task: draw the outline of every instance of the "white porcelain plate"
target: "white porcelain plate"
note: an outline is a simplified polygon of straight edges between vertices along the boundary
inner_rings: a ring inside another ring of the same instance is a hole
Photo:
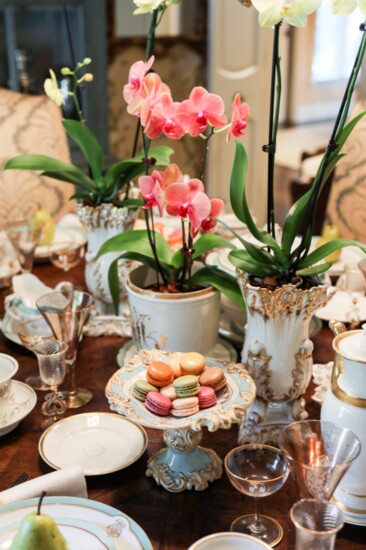
[[[215,533],[202,538],[194,543],[188,550],[238,550],[242,549],[249,550],[257,550],[270,549],[271,547],[259,539],[249,535],[245,534],[229,532],[223,532],[221,533]]]
[[[62,497],[45,497],[42,504],[42,512],[51,515],[57,523],[65,522],[65,536],[70,539],[70,550],[152,550],[152,545],[146,534],[136,522],[122,512],[114,508],[92,500],[64,496]],[[35,510],[39,499],[38,498],[18,502],[4,506],[0,508],[0,549],[9,549],[10,537],[5,534],[10,527],[18,524],[25,515]],[[85,527],[83,534],[81,527],[83,523]],[[64,527],[60,525],[62,532]]]
[[[81,227],[73,226],[56,225],[55,234],[51,245],[37,246],[35,252],[35,260],[47,260],[50,254],[50,250],[56,251],[61,243],[82,243],[86,242],[86,236],[84,231]]]
[[[76,464],[80,465],[86,476],[102,475],[120,470],[134,463],[144,453],[149,439],[144,429],[130,420],[116,414],[95,412],[80,414],[66,418],[49,427],[42,436],[39,442],[39,452],[44,461],[54,468],[59,469]]]
[[[33,409],[37,401],[37,397],[35,392],[31,387],[24,383],[16,380],[12,380],[12,392],[8,403],[4,411],[0,413],[0,436],[4,435],[15,429],[18,425]]]
[[[340,290],[335,287],[330,287],[327,292],[334,293],[333,295],[325,306],[317,311],[315,315],[320,319],[327,321],[336,320],[346,323],[356,321],[360,322],[366,320],[366,297],[361,297],[354,299],[348,292]]]

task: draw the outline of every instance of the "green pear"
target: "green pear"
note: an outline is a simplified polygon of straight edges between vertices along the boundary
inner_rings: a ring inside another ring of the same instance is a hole
[[[15,536],[9,550],[68,550],[69,547],[67,542],[59,530],[53,518],[49,515],[40,513],[40,506],[43,496],[42,496],[39,503],[37,512],[32,512],[26,515],[21,521]]]

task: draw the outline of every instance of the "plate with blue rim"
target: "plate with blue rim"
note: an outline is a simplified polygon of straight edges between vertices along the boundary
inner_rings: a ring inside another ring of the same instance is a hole
[[[62,496],[58,497],[44,497],[42,504],[41,513],[51,515],[70,544],[70,550],[115,550],[153,550],[151,542],[142,528],[131,518],[117,509],[99,502],[87,499]],[[0,507],[0,550],[8,549],[17,527],[25,515],[36,510],[39,499],[35,498],[13,503]]]

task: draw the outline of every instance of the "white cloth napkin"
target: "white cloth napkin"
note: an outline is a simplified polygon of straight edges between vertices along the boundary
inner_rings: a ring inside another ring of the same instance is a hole
[[[81,468],[78,464],[36,478],[6,490],[0,492],[0,505],[4,505],[26,499],[39,497],[43,491],[46,491],[46,496],[71,496],[83,498],[88,498],[85,477]]]

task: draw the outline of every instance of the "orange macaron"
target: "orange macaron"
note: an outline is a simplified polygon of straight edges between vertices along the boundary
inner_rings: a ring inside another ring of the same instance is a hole
[[[194,375],[198,376],[204,371],[205,367],[205,357],[201,354],[197,352],[190,352],[182,354],[179,360],[182,375]]]
[[[162,387],[172,383],[174,379],[174,374],[172,368],[167,363],[160,361],[155,361],[148,365],[147,369],[146,374],[147,381],[157,387]]]
[[[219,391],[226,386],[226,379],[225,375],[223,371],[220,367],[210,367],[205,369],[203,373],[200,375],[199,380],[200,385],[204,386],[208,386],[213,388],[215,392]]]

